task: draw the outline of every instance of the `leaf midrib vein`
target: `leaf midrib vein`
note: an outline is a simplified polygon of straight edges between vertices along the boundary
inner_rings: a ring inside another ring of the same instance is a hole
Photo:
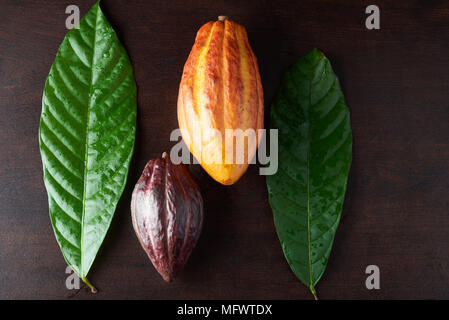
[[[92,102],[92,98],[91,91],[92,91],[94,63],[96,44],[97,30],[99,9],[99,5],[97,2],[97,9],[95,19],[95,23],[93,27],[94,31],[94,38],[92,51],[91,66],[90,64],[91,71],[91,75],[89,85],[89,99],[87,108],[86,127],[86,133],[85,137],[86,141],[85,155],[84,164],[84,179],[83,198],[82,207],[83,205],[81,224],[81,250],[80,254],[81,258],[81,276],[84,280],[85,275],[84,272],[84,228],[85,209],[86,197],[87,175],[88,154],[89,140],[89,120],[90,110]]]
[[[309,123],[308,127],[307,148],[307,180],[306,178],[307,184],[307,216],[308,244],[309,268],[310,286],[313,287],[312,276],[311,250],[311,240],[310,219],[311,221],[310,212],[310,177],[309,173],[310,169],[310,136],[311,134],[310,129],[311,125],[310,120],[310,110],[312,103],[311,94],[312,96],[312,81],[310,81],[309,86],[309,104],[307,112],[307,120]]]

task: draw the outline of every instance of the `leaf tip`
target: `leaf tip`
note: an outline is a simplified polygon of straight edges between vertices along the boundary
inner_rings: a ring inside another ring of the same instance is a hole
[[[310,54],[318,57],[318,59],[320,59],[325,58],[325,54],[320,50],[318,48],[314,48],[310,53]]]

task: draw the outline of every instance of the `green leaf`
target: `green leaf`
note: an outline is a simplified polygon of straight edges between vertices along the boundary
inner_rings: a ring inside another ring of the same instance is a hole
[[[278,151],[279,165],[277,173],[267,177],[269,201],[273,211],[275,225],[286,259],[295,275],[308,287],[316,297],[315,286],[324,272],[332,246],[335,233],[339,223],[352,156],[352,136],[349,112],[337,78],[333,71],[329,61],[322,53],[315,49],[310,53],[303,57],[287,71],[271,110],[271,128],[277,128],[279,141]]]
[[[136,127],[136,86],[130,61],[115,32],[105,17],[97,2],[80,22],[79,27],[68,32],[60,47],[45,84],[43,95],[39,134],[40,150],[43,163],[44,181],[48,194],[50,216],[56,238],[66,261],[79,276],[90,286],[86,277],[110,225],[116,206],[125,186],[130,162],[133,152]]]

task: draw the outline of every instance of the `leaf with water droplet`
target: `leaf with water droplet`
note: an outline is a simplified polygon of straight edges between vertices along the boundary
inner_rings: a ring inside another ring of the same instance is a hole
[[[350,124],[349,110],[347,106],[337,78],[333,71],[329,61],[321,52],[316,49],[302,58],[287,71],[271,110],[271,128],[279,130],[279,144],[278,148],[279,164],[277,174],[267,177],[269,201],[273,211],[276,229],[286,258],[293,272],[311,291],[315,295],[315,286],[324,272],[332,246],[336,229],[339,223],[352,156],[352,134]]]
[[[79,29],[71,29],[63,40],[46,81],[43,96],[39,135],[40,148],[43,164],[44,180],[48,195],[50,216],[56,238],[66,261],[79,276],[91,287],[86,277],[109,227],[118,201],[126,184],[128,170],[133,151],[136,126],[136,87],[131,64],[126,52],[100,8],[98,1],[80,22]]]

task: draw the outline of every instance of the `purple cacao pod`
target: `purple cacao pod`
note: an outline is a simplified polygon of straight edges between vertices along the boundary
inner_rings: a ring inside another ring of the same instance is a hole
[[[181,164],[177,165],[173,164],[165,152],[161,158],[150,160],[145,167],[143,172],[134,189],[131,202],[131,210],[133,226],[140,243],[155,267],[165,281],[171,281],[183,268],[197,242],[201,232],[203,220],[203,201],[198,187],[187,169]]]

